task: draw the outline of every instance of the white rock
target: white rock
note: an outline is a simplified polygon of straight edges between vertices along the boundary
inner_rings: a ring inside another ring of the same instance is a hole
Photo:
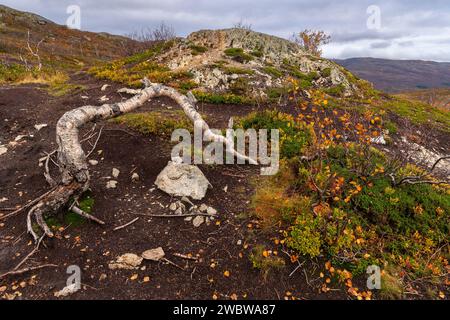
[[[90,159],[92,160],[87,161],[90,163],[88,164],[94,165],[92,166],[98,165],[98,161],[96,160]]]
[[[84,95],[80,97],[85,100],[88,99],[89,99],[89,97]]]
[[[217,210],[211,207],[208,207],[207,209],[207,213],[210,215],[215,215],[217,214]]]
[[[112,176],[116,179],[117,179],[120,173],[120,170],[116,169],[118,168],[113,168],[112,171]]]
[[[0,198],[0,203],[8,201],[8,198],[4,197]]]
[[[19,135],[13,140],[16,142],[20,141],[21,140],[25,137],[27,136],[25,135]]]
[[[226,194],[228,190],[228,185],[226,185],[223,189],[223,190]]]
[[[170,160],[168,164],[158,176],[155,182],[158,188],[170,195],[181,197],[185,196],[194,199],[199,200],[203,199],[210,184],[198,167],[192,165],[175,163]]]
[[[133,173],[131,179],[134,183],[135,182],[139,181],[140,177],[137,173]]]
[[[206,212],[208,210],[208,206],[206,204],[202,204],[199,208],[200,212]]]
[[[114,180],[109,180],[106,185],[106,188],[109,189],[115,189],[117,186],[118,182]]]
[[[375,138],[371,138],[371,142],[375,144],[382,145],[386,145],[387,143],[383,135],[381,135]]]
[[[73,294],[80,290],[80,285],[76,283],[70,285],[65,287],[61,290],[54,293],[54,296],[57,297],[65,297]]]
[[[192,223],[193,222],[194,227],[198,227],[204,223],[205,221],[204,217],[202,216],[197,216],[193,219]]]
[[[169,207],[169,210],[174,211],[178,210],[177,209],[177,204],[175,203],[171,203]]]
[[[105,91],[109,86],[108,84],[104,84],[101,88],[101,91]]]
[[[0,145],[0,155],[6,154],[5,153],[9,150],[4,146]]]
[[[157,261],[162,260],[160,259],[164,258],[165,254],[164,250],[160,247],[157,248],[148,250],[147,250],[141,254],[142,258],[146,260]]]
[[[33,127],[38,131],[39,131],[44,128],[48,126],[48,124],[38,124]]]
[[[101,101],[99,102],[104,102],[109,101],[109,98],[105,97],[107,96],[102,96],[99,100]]]
[[[193,217],[191,216],[189,216],[185,218],[185,219],[183,220],[188,222],[192,221]]]
[[[120,256],[115,260],[117,261],[112,262],[108,265],[111,270],[120,269],[133,270],[138,268],[142,262],[143,258],[133,253],[127,253]]]

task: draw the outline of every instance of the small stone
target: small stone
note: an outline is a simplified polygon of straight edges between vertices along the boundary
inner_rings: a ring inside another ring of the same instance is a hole
[[[177,204],[178,203],[173,202],[175,203],[171,203],[169,207],[169,210],[174,211],[176,211],[178,207]]]
[[[120,170],[116,169],[118,168],[113,168],[112,171],[112,176],[116,179],[117,179],[120,173]]]
[[[142,258],[146,260],[157,261],[162,260],[160,259],[164,258],[165,254],[164,250],[160,247],[157,247],[159,248],[147,250],[141,254]]]
[[[101,91],[105,91],[109,86],[108,84],[104,84],[101,88]]]
[[[1,155],[5,154],[8,150],[5,146],[1,146],[0,144],[0,155]]]
[[[239,246],[243,245],[242,244],[242,240],[238,240],[236,244]]]
[[[223,189],[223,190],[226,194],[228,190],[228,185],[226,185]]]
[[[84,95],[80,97],[82,98],[81,99],[87,100],[88,98],[89,100],[89,97]]]
[[[207,214],[211,215],[215,215],[217,214],[217,210],[211,207],[208,207],[207,210]]]
[[[175,212],[176,215],[182,215],[183,213],[182,207],[181,209],[180,207],[176,209]]]
[[[92,160],[94,159],[88,161],[90,165],[94,166],[98,165],[99,162],[96,160]]]
[[[205,221],[204,217],[202,216],[197,216],[193,219],[192,223],[193,222],[194,227],[198,227],[204,223]]]
[[[107,96],[102,96],[99,100],[101,101],[99,102],[104,102],[109,101],[109,98],[105,97]]]
[[[99,278],[99,281],[103,281],[103,280],[107,279],[107,275],[103,273],[102,273]]]
[[[48,126],[48,124],[38,124],[33,127],[38,131],[39,131],[44,128]]]
[[[206,212],[208,210],[208,206],[206,204],[202,204],[199,208],[200,212]]]
[[[111,180],[107,182],[106,187],[108,189],[115,189],[117,186],[118,182],[114,180]]]
[[[140,178],[138,174],[137,173],[133,173],[131,178],[133,182],[135,182],[139,181]]]
[[[193,217],[191,216],[189,216],[185,218],[185,219],[183,220],[188,222],[192,221]]]
[[[118,257],[115,262],[113,262],[109,264],[109,268],[113,270],[118,269],[124,269],[131,270],[136,269],[139,267],[143,260],[143,258],[133,253],[127,253]]]
[[[54,293],[54,296],[57,297],[65,297],[73,294],[80,290],[79,284],[75,283],[74,284],[64,287],[63,289],[59,291]]]

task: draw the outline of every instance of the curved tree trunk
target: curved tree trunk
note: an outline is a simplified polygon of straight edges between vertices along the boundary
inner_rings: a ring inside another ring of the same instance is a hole
[[[143,105],[147,101],[155,97],[168,96],[178,103],[190,120],[201,125],[205,140],[210,141],[221,142],[226,145],[226,149],[238,158],[248,161],[252,164],[256,164],[256,161],[237,152],[232,141],[223,136],[213,133],[195,108],[195,99],[191,93],[187,96],[178,93],[175,89],[158,84],[152,84],[145,79],[146,88],[141,90],[128,90],[129,93],[136,93],[135,96],[123,102],[98,106],[84,106],[65,113],[58,121],[56,129],[56,135],[58,147],[58,162],[62,176],[61,181],[44,199],[39,202],[28,212],[27,223],[28,230],[36,240],[40,239],[33,229],[31,220],[33,216],[46,235],[52,237],[53,233],[47,226],[43,218],[44,214],[53,213],[68,205],[71,199],[75,202],[89,187],[90,177],[85,153],[82,148],[79,138],[79,128],[88,123],[113,118],[132,111]],[[96,218],[84,212],[72,204],[70,208],[74,212],[99,223],[104,223]]]

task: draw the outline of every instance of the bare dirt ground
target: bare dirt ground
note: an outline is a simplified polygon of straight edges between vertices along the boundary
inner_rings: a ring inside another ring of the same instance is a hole
[[[346,299],[345,290],[323,294],[313,285],[318,276],[314,264],[305,265],[309,275],[308,285],[303,271],[288,277],[297,264],[291,264],[286,254],[286,267],[279,273],[271,275],[264,281],[260,271],[253,269],[248,257],[256,243],[272,246],[269,235],[259,233],[250,216],[250,201],[254,188],[251,182],[259,173],[259,168],[252,166],[200,166],[213,186],[203,202],[217,209],[219,217],[209,225],[204,224],[197,228],[183,219],[146,217],[145,214],[167,214],[172,198],[154,187],[154,180],[170,159],[170,139],[137,133],[113,123],[107,123],[92,159],[98,160],[99,164],[90,168],[92,176],[92,196],[95,200],[93,214],[107,222],[104,227],[88,222],[76,226],[64,225],[64,231],[56,231],[56,238],[44,240],[44,244],[23,267],[52,263],[58,266],[0,279],[0,298],[31,299],[54,299],[54,293],[66,285],[68,265],[79,265],[82,271],[83,289],[68,298],[73,299],[211,299],[214,295],[220,299],[283,299],[288,291],[300,299]],[[38,159],[55,148],[55,125],[60,116],[67,111],[87,104],[100,105],[99,98],[106,94],[112,103],[125,98],[116,93],[117,86],[113,85],[103,93],[100,89],[103,84],[83,75],[77,75],[73,81],[84,86],[84,90],[61,97],[50,96],[43,88],[28,85],[0,88],[0,143],[8,146],[8,152],[0,156],[0,208],[5,209],[18,207],[46,192],[48,187],[43,175],[43,168],[38,166]],[[16,216],[0,222],[0,274],[9,271],[33,249],[34,245],[26,231],[26,211]],[[165,250],[167,258],[182,268],[155,262],[144,262],[139,270],[110,270],[107,263],[124,253],[138,253],[161,246]],[[198,110],[207,115],[211,127],[224,127],[230,116],[242,115],[251,111],[253,107],[205,105]],[[169,99],[150,101],[138,111],[159,110],[169,107],[178,108]],[[117,189],[106,190],[107,177],[111,176],[112,167],[120,170]],[[198,257],[197,261],[179,259],[173,253],[190,254]],[[136,218],[139,221],[119,231],[112,230]],[[131,182],[131,172],[139,173],[139,182]],[[33,127],[38,124],[49,124],[38,131]],[[12,145],[8,144],[20,135],[25,136]],[[229,277],[224,276],[224,271],[229,271]],[[130,280],[134,273],[138,279]]]

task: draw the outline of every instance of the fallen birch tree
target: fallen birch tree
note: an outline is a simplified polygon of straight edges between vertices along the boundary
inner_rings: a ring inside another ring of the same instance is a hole
[[[65,208],[75,213],[100,224],[104,224],[104,222],[80,209],[77,205],[77,201],[90,186],[90,178],[87,161],[87,157],[81,145],[79,138],[79,129],[89,123],[113,118],[133,111],[141,106],[147,101],[154,98],[164,96],[171,98],[181,107],[190,120],[197,125],[201,125],[205,141],[216,142],[225,144],[226,150],[238,158],[247,161],[252,164],[257,164],[256,161],[236,151],[232,139],[214,133],[196,110],[195,105],[196,101],[191,92],[186,96],[181,94],[174,89],[163,85],[150,83],[147,79],[143,79],[145,88],[141,90],[126,89],[121,91],[136,95],[126,101],[98,106],[84,106],[65,113],[59,120],[56,127],[56,137],[58,146],[57,153],[57,163],[60,169],[61,175],[60,181],[28,211],[27,220],[27,230],[37,242],[40,237],[33,229],[33,217],[46,236],[53,237],[53,233],[47,225],[44,219],[44,215],[51,215]]]

